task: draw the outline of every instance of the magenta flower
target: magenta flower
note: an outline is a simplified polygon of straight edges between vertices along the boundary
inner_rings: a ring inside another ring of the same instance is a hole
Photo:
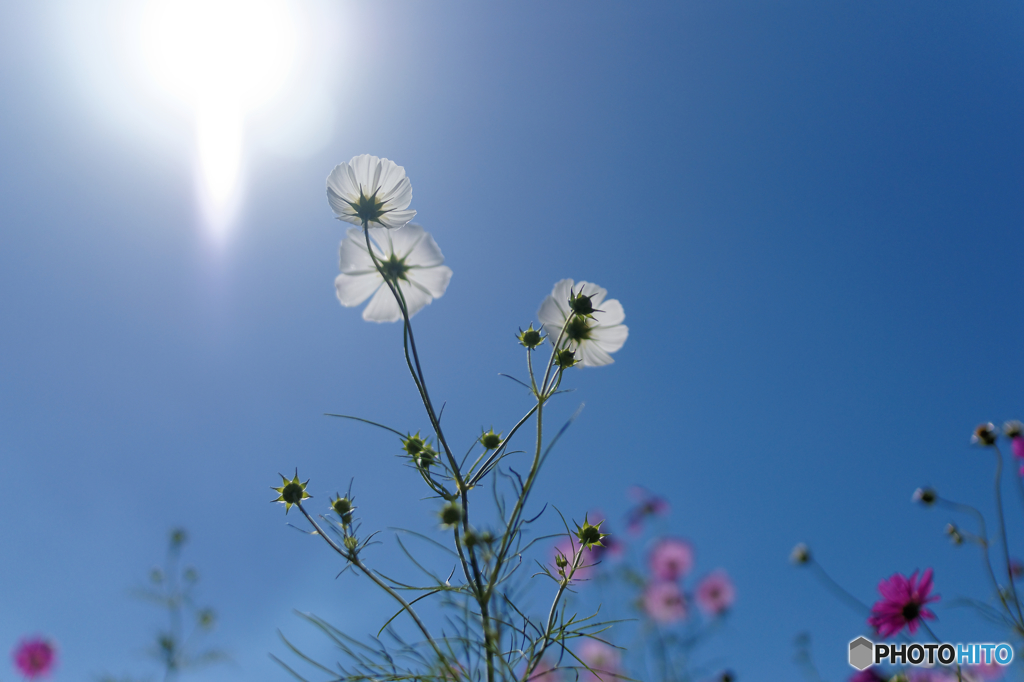
[[[919,582],[917,570],[908,578],[896,573],[888,579],[883,579],[877,587],[883,598],[875,603],[868,621],[882,637],[888,637],[899,632],[906,626],[911,634],[915,633],[923,619],[934,619],[935,615],[924,606],[929,603],[940,599],[939,595],[929,596],[933,586],[932,577],[933,573],[931,567],[922,574]]]
[[[986,664],[982,664],[974,666],[968,666],[965,671],[966,672],[965,679],[969,678],[973,680],[988,681],[999,680],[1005,675],[1005,667],[994,662]]]
[[[621,676],[621,656],[618,650],[610,645],[598,640],[588,638],[580,647],[578,654],[582,662],[591,670],[581,669],[579,678],[580,682],[593,682],[597,680],[607,682]]]
[[[1011,439],[1011,446],[1014,456],[1020,459],[1024,460],[1024,437],[1018,434]]]
[[[694,561],[692,546],[684,540],[671,538],[667,538],[658,542],[652,551],[649,560],[650,570],[657,579],[663,581],[672,581],[684,576],[692,569]]]
[[[718,570],[708,575],[697,585],[695,599],[700,609],[706,614],[713,616],[721,615],[731,607],[735,600],[735,588],[731,580],[724,571]]]
[[[886,678],[881,675],[875,667],[870,667],[862,671],[857,672],[849,678],[849,682],[885,682]]]
[[[52,643],[40,637],[36,637],[21,641],[12,653],[15,665],[26,678],[31,680],[48,674],[56,663],[56,650]]]
[[[639,486],[632,486],[628,491],[629,496],[637,503],[627,514],[627,528],[630,533],[636,535],[642,531],[643,521],[652,516],[662,516],[668,513],[669,507],[668,502],[664,499],[654,495],[644,488]]]
[[[648,585],[643,594],[643,605],[646,612],[651,618],[660,623],[674,623],[687,617],[687,609],[684,595],[676,583],[672,582],[656,582]]]

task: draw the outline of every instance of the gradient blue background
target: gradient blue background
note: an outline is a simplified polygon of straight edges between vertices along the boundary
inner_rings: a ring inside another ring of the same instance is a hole
[[[527,396],[496,372],[524,373],[513,332],[531,321],[541,300],[561,277],[597,281],[623,303],[632,335],[610,368],[573,372],[555,417],[588,405],[553,457],[536,495],[575,515],[597,505],[614,516],[626,510],[625,486],[643,484],[672,500],[669,528],[696,543],[700,570],[722,566],[736,578],[739,602],[708,657],[723,655],[743,680],[794,679],[793,637],[811,631],[816,660],[828,680],[846,678],[845,643],[864,630],[863,621],[786,560],[792,545],[805,540],[838,580],[869,602],[881,577],[934,565],[943,638],[982,639],[992,632],[949,600],[988,596],[975,549],[950,547],[941,533],[949,514],[912,507],[909,494],[922,483],[991,511],[991,456],[967,445],[976,422],[1022,417],[1022,250],[1024,246],[1024,9],[1018,2],[336,3],[337,31],[360,45],[338,67],[331,97],[340,112],[330,144],[304,159],[252,154],[247,167],[248,196],[227,246],[211,248],[195,205],[190,123],[171,114],[151,120],[157,145],[124,133],[94,105],[55,35],[65,4],[50,0],[0,4],[0,459],[4,482],[0,503],[0,651],[33,631],[56,638],[63,658],[57,680],[153,672],[142,652],[161,617],[128,593],[161,558],[168,528],[181,524],[193,534],[185,556],[203,572],[203,595],[222,615],[214,638],[235,660],[195,679],[285,680],[266,654],[284,652],[276,628],[328,656],[325,645],[291,610],[313,611],[357,634],[376,630],[388,604],[349,576],[334,580],[339,564],[324,546],[287,528],[268,487],[297,465],[321,503],[353,477],[366,528],[430,527],[430,509],[387,434],[320,415],[352,412],[405,429],[426,428],[401,359],[400,327],[367,323],[333,297],[337,244],[343,232],[324,199],[324,178],[335,163],[364,152],[396,159],[411,176],[419,222],[434,234],[455,274],[447,294],[415,318],[428,377],[454,439],[462,443],[484,427],[506,428],[528,405]],[[372,559],[386,565],[400,556],[388,535]],[[1024,529],[1019,499],[1007,503],[1017,540]]]

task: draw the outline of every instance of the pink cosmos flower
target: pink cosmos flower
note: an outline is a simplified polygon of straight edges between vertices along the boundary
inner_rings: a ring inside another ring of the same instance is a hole
[[[597,680],[604,682],[608,682],[615,679],[621,675],[621,656],[619,651],[613,647],[603,642],[588,638],[580,647],[578,653],[580,659],[594,672],[584,669],[580,671],[579,681],[584,682],[593,682]]]
[[[529,682],[554,682],[561,677],[556,665],[551,661],[546,658],[540,661],[533,671],[529,678]]]
[[[661,623],[674,623],[687,617],[687,609],[684,595],[676,583],[672,582],[656,582],[648,585],[643,594],[643,604],[645,612],[653,619]]]
[[[885,682],[886,678],[881,675],[875,667],[870,667],[862,671],[856,673],[849,678],[849,682]]]
[[[632,486],[628,491],[629,496],[637,503],[627,514],[627,530],[634,535],[638,535],[642,530],[644,520],[651,516],[663,516],[669,512],[668,502],[664,499],[654,495],[644,488],[639,486]]]
[[[1011,446],[1013,454],[1019,459],[1024,459],[1024,437],[1017,435],[1011,439]]]
[[[883,579],[877,587],[883,598],[875,603],[868,621],[882,637],[888,637],[899,632],[906,626],[911,634],[916,633],[922,619],[934,619],[935,615],[924,605],[940,599],[938,595],[930,596],[933,584],[932,577],[933,573],[931,567],[924,572],[919,581],[917,570],[908,578],[896,573],[888,579]]]
[[[48,674],[56,663],[56,650],[52,643],[40,637],[22,640],[12,653],[16,667],[26,678],[31,680]]]
[[[709,574],[697,585],[695,598],[698,605],[704,613],[713,616],[720,615],[729,609],[735,601],[735,588],[731,580],[724,571],[718,570]]]
[[[684,576],[692,569],[694,561],[692,546],[684,540],[672,538],[667,538],[658,542],[652,551],[649,560],[650,569],[655,578],[662,581],[672,581]]]
[[[990,663],[967,667],[965,671],[965,679],[984,681],[989,681],[1001,679],[1005,673],[1005,667],[998,664],[994,662]]]

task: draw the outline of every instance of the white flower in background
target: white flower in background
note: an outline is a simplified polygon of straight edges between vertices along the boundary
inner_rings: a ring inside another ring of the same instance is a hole
[[[330,204],[339,219],[361,226],[365,222],[371,225],[375,223],[387,228],[400,228],[415,216],[416,210],[407,210],[412,198],[411,184],[403,167],[388,159],[365,154],[353,157],[349,162],[337,165],[327,178],[327,193]]]
[[[573,279],[563,279],[555,284],[552,293],[542,303],[538,312],[538,317],[551,342],[555,343],[567,319],[572,316],[562,338],[562,345],[578,352],[581,366],[602,366],[614,362],[610,355],[621,348],[628,336],[628,328],[622,324],[625,312],[617,299],[606,300],[607,291],[593,283],[582,281],[574,285]],[[573,305],[578,312],[593,311],[588,314],[574,314],[570,305],[571,298],[577,302]]]
[[[397,286],[404,296],[410,317],[434,299],[443,295],[452,276],[452,270],[443,264],[444,258],[434,239],[419,225],[410,223],[398,229],[368,228],[374,252],[389,280]],[[366,246],[366,241],[362,228],[350,228],[340,247],[340,273],[335,280],[337,297],[344,307],[356,306],[373,296],[361,316],[367,321],[390,322],[402,319],[400,308],[384,279],[375,266]]]

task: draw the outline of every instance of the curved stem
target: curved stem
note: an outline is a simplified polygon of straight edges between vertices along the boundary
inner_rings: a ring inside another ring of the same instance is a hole
[[[871,607],[866,604],[844,588],[828,574],[820,564],[812,557],[809,563],[816,569],[820,581],[841,600],[845,602],[855,610],[867,613],[871,613]]]
[[[359,559],[357,554],[348,552],[340,547],[330,538],[305,509],[300,501],[295,504],[317,532],[331,548],[359,569],[366,575],[379,587],[386,592],[402,606],[404,610],[408,613],[433,649],[439,660],[445,664],[456,680],[455,672],[424,624],[408,602],[399,594],[365,566]]]
[[[533,671],[540,662],[553,640],[551,637],[557,613],[557,606],[577,569],[581,566],[583,561],[582,554],[584,547],[581,541],[579,548],[575,553],[569,573],[560,581],[559,586],[550,608],[543,636],[543,643],[541,649],[530,658],[523,680],[528,680]]]
[[[1019,622],[1024,624],[1024,616],[1017,593],[1011,565],[1001,494],[1001,480],[1003,464],[1003,459],[998,446],[992,446],[996,456],[996,471],[994,479],[994,490],[1000,535],[1008,580]]]

